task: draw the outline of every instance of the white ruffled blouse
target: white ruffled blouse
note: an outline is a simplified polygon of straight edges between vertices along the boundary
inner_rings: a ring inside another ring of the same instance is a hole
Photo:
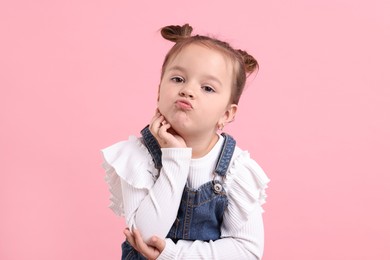
[[[111,195],[111,203],[110,207],[117,215],[124,216],[129,227],[134,226],[139,229],[146,242],[153,234],[165,238],[176,217],[183,189],[185,185],[195,189],[214,178],[213,172],[223,143],[224,137],[220,135],[218,141],[211,151],[203,157],[198,159],[191,159],[192,148],[162,148],[162,168],[159,173],[155,167],[151,156],[140,138],[131,135],[128,140],[119,142],[102,150],[104,161],[103,166],[106,172],[105,180],[108,184]],[[263,211],[262,206],[265,202],[266,195],[265,191],[269,179],[259,165],[251,159],[249,153],[236,146],[224,183],[228,198],[228,206],[225,211],[221,228],[221,239],[209,242],[180,240],[175,244],[171,239],[166,239],[166,247],[157,259],[260,259],[263,253],[264,235],[262,216]]]

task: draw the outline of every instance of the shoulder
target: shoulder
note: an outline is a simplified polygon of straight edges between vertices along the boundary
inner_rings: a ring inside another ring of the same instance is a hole
[[[130,136],[128,140],[120,141],[110,146],[101,150],[104,159],[103,166],[107,172],[108,171],[113,170],[120,177],[128,182],[136,177],[138,172],[146,170],[154,175],[157,175],[152,158],[143,142],[142,138],[134,136]]]
[[[122,190],[122,183],[126,183],[135,188],[142,189],[150,189],[154,182],[155,177],[158,174],[155,169],[150,155],[143,143],[142,139],[134,136],[131,136],[126,140],[118,142],[101,150],[103,157],[103,167],[106,173],[105,180],[109,187],[110,195],[110,200],[111,202],[109,207],[118,215],[124,215],[124,208]]]
[[[267,186],[270,180],[260,165],[253,159],[251,157],[249,151],[240,149],[237,145],[233,154],[229,169],[226,177],[227,185],[229,186],[235,183],[240,182],[247,188],[254,189],[252,190],[256,191],[264,190]]]
[[[261,212],[263,212],[262,206],[265,202],[267,196],[266,191],[270,180],[258,163],[250,157],[249,151],[242,151],[239,147],[236,147],[234,152],[228,172],[227,172],[225,184],[228,197],[228,208],[225,214],[224,219],[225,225],[238,229],[248,220],[249,216],[256,207],[261,207]]]
[[[106,160],[111,161],[117,159],[121,157],[141,157],[143,158],[149,154],[143,142],[142,138],[134,136],[128,136],[130,137],[126,140],[120,141],[109,146],[101,150],[103,156]]]
[[[103,157],[106,162],[110,164],[114,164],[118,167],[123,167],[131,165],[149,164],[153,165],[153,161],[151,156],[143,141],[143,138],[134,136],[130,136],[127,140],[120,141],[109,146],[101,150]]]

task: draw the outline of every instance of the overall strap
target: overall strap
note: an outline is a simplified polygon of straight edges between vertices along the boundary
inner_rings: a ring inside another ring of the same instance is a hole
[[[224,177],[226,174],[235,149],[236,142],[233,137],[225,133],[220,134],[224,137],[224,141],[218,160],[215,170],[214,169],[215,173],[222,177]]]
[[[159,170],[162,168],[162,161],[161,159],[162,155],[161,148],[158,142],[154,136],[152,134],[149,129],[149,125],[147,125],[144,129],[140,130],[146,147],[151,155],[154,162],[155,168]]]

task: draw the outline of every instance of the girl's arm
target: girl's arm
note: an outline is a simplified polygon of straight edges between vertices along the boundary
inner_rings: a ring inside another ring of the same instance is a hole
[[[162,148],[162,158],[163,166],[161,169],[160,174],[156,181],[150,190],[143,188],[137,188],[122,179],[121,182],[126,222],[129,228],[134,225],[141,233],[146,242],[152,235],[156,235],[160,237],[166,237],[172,225],[176,218],[184,186],[185,186],[188,174],[191,155],[191,148]],[[145,176],[151,175],[145,170]]]
[[[180,240],[175,244],[169,239],[164,239],[156,238],[150,241],[149,242],[149,246],[143,242],[138,231],[131,232],[125,230],[125,234],[128,240],[138,251],[152,259],[233,259],[261,259],[264,249],[264,233],[262,219],[261,208],[258,207],[251,215],[248,220],[243,226],[240,231],[230,237],[225,237],[215,241],[203,242],[205,241],[192,241]]]
[[[229,237],[225,237],[215,241],[206,242],[200,241],[187,241],[181,240],[174,244],[171,239],[166,239],[166,246],[160,255],[158,259],[237,259],[261,259],[264,247],[264,233],[261,209],[260,205],[253,211],[248,220],[239,232]]]
[[[111,194],[111,203],[110,207],[116,214],[124,216],[127,224],[131,229],[133,225],[141,231],[145,242],[151,235],[157,235],[165,238],[175,219],[182,193],[188,174],[192,150],[189,148],[162,148],[162,158],[163,166],[159,173],[154,166],[153,161],[147,149],[141,141],[141,139],[132,136],[126,141],[119,142],[102,150],[104,161],[103,166],[106,172],[106,181],[109,186]]]
[[[134,226],[140,230],[144,240],[146,241],[153,235],[164,237],[167,235],[176,218],[177,212],[181,199],[182,194],[188,175],[190,162],[192,154],[192,149],[187,147],[183,138],[174,131],[161,113],[157,110],[149,125],[149,131],[156,139],[161,147],[162,157],[162,167],[158,178],[151,189],[147,191],[133,186],[122,180],[123,198],[125,209],[127,223],[129,227]]]

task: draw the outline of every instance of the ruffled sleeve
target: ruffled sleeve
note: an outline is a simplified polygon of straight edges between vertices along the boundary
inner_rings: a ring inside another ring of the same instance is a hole
[[[103,166],[106,173],[105,178],[110,190],[110,200],[111,202],[109,207],[114,211],[114,213],[120,216],[124,216],[124,209],[121,184],[121,179],[135,188],[142,189],[150,189],[158,176],[158,172],[154,167],[152,158],[144,145],[138,137],[130,136],[128,140],[119,142],[106,148],[101,150],[104,159]]]
[[[245,224],[248,219],[250,214],[256,206],[260,206],[265,203],[266,195],[265,190],[268,186],[269,179],[260,166],[252,159],[247,151],[242,151],[238,149],[238,155],[234,157],[230,169],[227,174],[226,179],[226,184],[228,196],[228,207],[224,215],[224,223],[222,227],[222,234],[230,233],[234,233],[239,230]],[[263,212],[262,207],[261,210]]]

